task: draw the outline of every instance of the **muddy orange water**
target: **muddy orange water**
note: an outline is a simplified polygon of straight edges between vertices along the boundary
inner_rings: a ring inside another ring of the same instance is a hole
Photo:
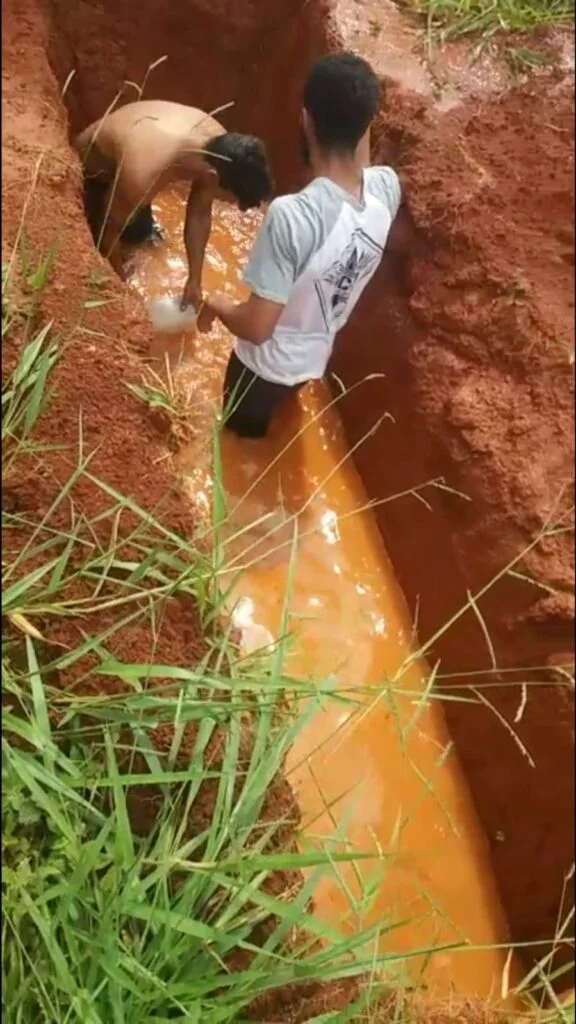
[[[346,848],[379,853],[382,859],[340,869],[341,878],[322,877],[315,895],[319,915],[349,929],[381,919],[383,949],[406,954],[453,943],[466,943],[483,949],[440,950],[431,957],[416,956],[409,962],[414,976],[425,970],[427,983],[439,994],[454,989],[465,995],[499,998],[506,969],[507,949],[487,948],[505,943],[507,932],[487,860],[487,852],[438,703],[431,699],[428,665],[411,656],[411,634],[407,612],[349,452],[326,384],[308,385],[280,418],[266,441],[240,441],[223,431],[222,457],[229,516],[224,558],[231,570],[245,567],[235,587],[233,614],[247,651],[262,647],[279,633],[289,579],[291,583],[289,627],[295,635],[285,666],[290,675],[317,679],[334,678],[338,689],[357,696],[355,705],[331,703],[315,715],[293,747],[287,768],[302,809],[306,836],[345,838]],[[186,274],[182,235],[184,197],[175,190],[160,197],[154,210],[165,232],[164,245],[143,247],[135,255],[130,280],[146,299],[181,291]],[[206,418],[219,411],[220,386],[232,338],[218,325],[208,335],[158,338],[158,351],[185,358],[179,371],[193,397],[191,417]],[[242,296],[241,271],[260,218],[223,208],[216,212],[204,272],[204,287]],[[204,443],[191,444],[181,463],[188,486],[199,504],[210,503],[211,456]],[[358,896],[376,889],[375,901],[358,910]],[[386,921],[408,923],[386,932]],[[394,457],[393,450],[382,451],[382,458]]]

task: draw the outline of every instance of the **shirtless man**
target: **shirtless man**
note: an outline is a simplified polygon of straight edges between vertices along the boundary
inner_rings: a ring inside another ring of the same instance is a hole
[[[192,303],[198,310],[201,303],[201,275],[206,246],[210,232],[212,201],[218,199],[237,204],[242,211],[257,207],[271,197],[273,188],[264,143],[255,137],[229,132],[213,117],[198,109],[167,101],[151,100],[127,104],[89,126],[77,138],[75,144],[84,166],[86,215],[96,244],[117,270],[121,268],[118,241],[137,244],[153,237],[158,231],[152,216],[151,203],[155,195],[174,182],[185,181],[191,185],[185,218],[184,235],[189,271],[181,302],[182,310]]]

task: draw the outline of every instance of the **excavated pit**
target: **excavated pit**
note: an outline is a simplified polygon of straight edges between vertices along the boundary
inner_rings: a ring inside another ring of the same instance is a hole
[[[405,267],[384,262],[358,312],[338,342],[333,368],[346,386],[377,370],[386,378],[368,381],[341,402],[341,413],[351,444],[362,438],[385,409],[394,415],[360,446],[355,457],[391,558],[423,639],[437,635],[432,657],[441,663],[440,686],[477,686],[474,703],[446,702],[446,715],[492,854],[495,875],[515,943],[549,943],[573,900],[567,877],[573,860],[573,687],[562,667],[573,661],[573,555],[569,532],[551,533],[502,576],[502,571],[535,540],[546,522],[567,524],[572,465],[573,187],[573,95],[562,74],[552,73],[499,99],[472,98],[441,116],[424,100],[389,84],[374,144],[374,160],[391,160],[402,169],[414,241],[412,257]],[[72,132],[101,116],[117,95],[134,100],[150,66],[167,56],[149,75],[144,94],[213,109],[234,100],[235,106],[221,117],[228,128],[262,135],[268,143],[279,190],[300,186],[297,138],[301,87],[311,60],[341,43],[335,13],[319,0],[299,4],[197,0],[193,3],[115,0],[83,0],[72,7],[63,0],[51,0],[49,57],[59,83],[64,84]],[[496,583],[449,631],[441,632],[457,611],[497,575]],[[441,477],[449,490],[424,487],[425,507],[413,490]],[[527,947],[530,958],[550,949],[544,945]],[[561,946],[558,958],[567,961],[571,951]]]

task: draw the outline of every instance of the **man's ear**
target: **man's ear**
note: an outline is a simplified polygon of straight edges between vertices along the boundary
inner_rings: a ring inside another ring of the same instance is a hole
[[[313,121],[308,111],[304,108],[302,108],[301,115],[301,123],[303,131],[309,147],[316,145],[316,138]]]

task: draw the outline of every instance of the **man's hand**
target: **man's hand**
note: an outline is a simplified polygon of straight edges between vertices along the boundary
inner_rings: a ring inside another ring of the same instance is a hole
[[[183,313],[191,304],[195,309],[198,312],[202,303],[202,294],[201,289],[194,280],[189,278],[186,283],[180,304],[180,309]]]
[[[197,318],[196,324],[197,328],[200,333],[208,333],[212,328],[216,313],[208,301],[204,301],[201,306]]]
[[[227,297],[221,293],[212,293],[209,298],[205,299],[202,303],[198,314],[196,326],[200,333],[206,333],[211,330],[215,319],[220,317],[221,311],[225,310],[234,305]]]
[[[184,311],[188,305],[193,304],[198,315],[202,299],[201,288],[201,277],[206,248],[211,228],[211,214],[213,194],[213,183],[217,176],[209,174],[193,182],[187,204],[184,228],[184,239],[188,263],[188,278],[182,299],[180,308]]]

